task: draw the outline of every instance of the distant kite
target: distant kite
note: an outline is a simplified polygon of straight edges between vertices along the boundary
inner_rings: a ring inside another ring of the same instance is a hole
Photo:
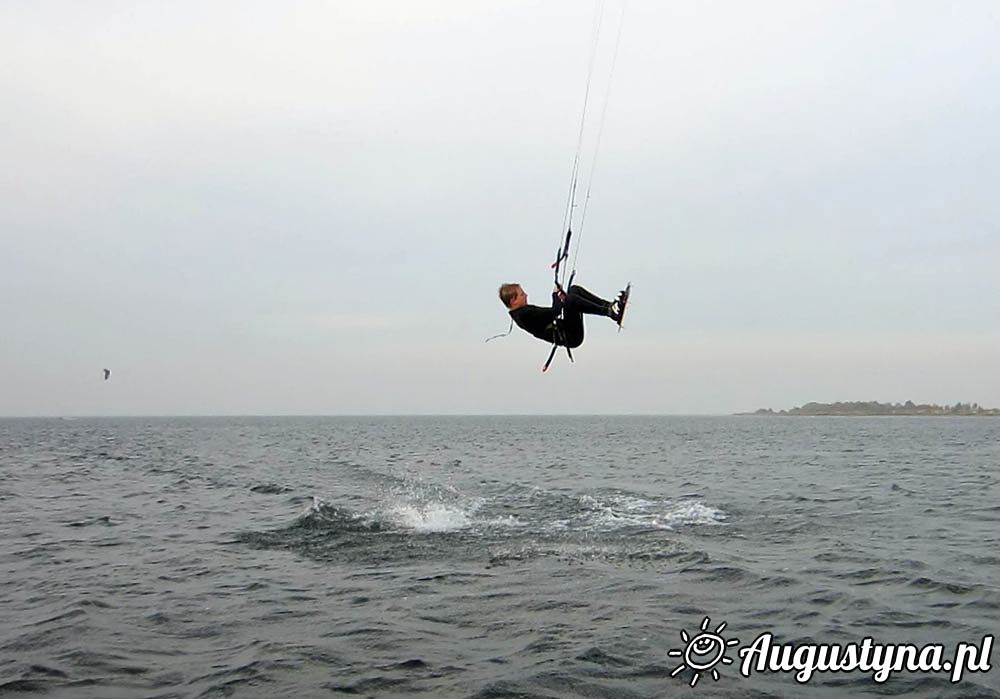
[[[104,379],[104,380],[108,380],[110,376],[111,372],[109,369],[105,368],[103,369]]]

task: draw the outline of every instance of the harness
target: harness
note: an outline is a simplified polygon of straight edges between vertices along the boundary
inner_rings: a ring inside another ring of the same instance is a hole
[[[561,341],[565,347],[569,361],[574,362],[571,349],[566,342],[564,333],[560,321],[564,320],[564,305],[560,304],[559,314],[554,320],[554,337],[553,344],[547,359],[542,368],[543,373],[547,371],[556,353]],[[556,258],[551,267],[554,271],[554,284],[560,295],[565,298],[565,292],[560,277],[560,270],[562,263],[568,259],[572,234],[572,228],[567,228],[566,238],[561,249],[557,249]],[[574,268],[568,279],[568,286],[572,286],[576,272]]]

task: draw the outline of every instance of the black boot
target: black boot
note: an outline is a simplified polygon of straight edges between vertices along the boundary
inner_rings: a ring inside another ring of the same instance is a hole
[[[610,304],[609,315],[620,327],[625,314],[630,293],[630,283],[626,288],[620,292],[617,299]]]

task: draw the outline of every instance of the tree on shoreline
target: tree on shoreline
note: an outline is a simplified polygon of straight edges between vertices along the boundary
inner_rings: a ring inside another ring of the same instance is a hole
[[[966,403],[958,402],[952,406],[933,404],[915,404],[910,399],[902,403],[881,403],[877,401],[859,401],[826,403],[812,402],[786,410],[775,411],[769,408],[743,414],[784,416],[871,416],[914,415],[955,416],[1000,416],[1000,409],[984,408],[977,403]]]

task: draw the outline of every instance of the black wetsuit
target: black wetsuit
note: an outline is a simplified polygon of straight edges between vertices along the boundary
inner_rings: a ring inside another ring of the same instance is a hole
[[[575,348],[582,344],[584,337],[583,314],[599,315],[611,317],[611,303],[574,284],[569,289],[564,300],[560,300],[557,293],[553,293],[553,307],[543,307],[527,304],[509,311],[510,316],[518,326],[537,338],[553,344]],[[563,318],[559,318],[561,308],[564,312]]]

